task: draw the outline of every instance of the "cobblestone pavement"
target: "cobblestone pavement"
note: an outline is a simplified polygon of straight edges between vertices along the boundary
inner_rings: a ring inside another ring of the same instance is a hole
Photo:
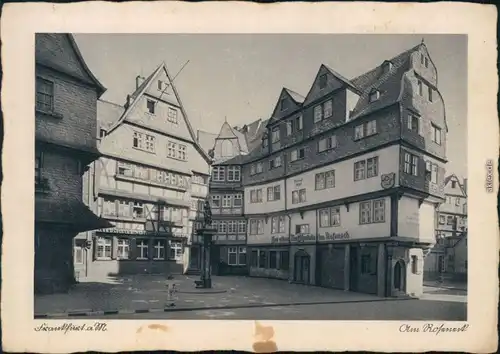
[[[382,320],[411,321],[415,320],[426,321],[436,320],[443,321],[465,321],[467,317],[466,303],[455,302],[411,300],[393,301],[325,304],[317,305],[277,306],[265,308],[212,309],[192,311],[166,312],[128,315],[117,315],[107,316],[105,320],[122,319],[152,319],[175,320],[208,320],[212,319],[223,320],[367,320]],[[88,317],[89,319],[99,317]]]
[[[373,295],[347,292],[339,290],[294,284],[279,280],[235,276],[213,277],[213,289],[226,290],[226,292],[205,294],[197,293],[194,287],[194,281],[199,277],[178,275],[172,282],[176,284],[179,290],[174,298],[175,310],[217,309],[233,307],[257,306],[270,309],[269,313],[276,313],[274,305],[295,305],[317,303],[379,302],[383,300],[387,302],[408,301],[384,299]],[[73,312],[117,311],[115,310],[138,311],[156,309],[163,309],[169,302],[166,286],[166,280],[163,276],[145,275],[126,277],[112,277],[95,281],[88,280],[76,285],[68,294],[56,294],[35,296],[34,314],[38,315],[43,314],[58,314],[62,315]],[[456,302],[465,302],[466,297],[457,295],[453,298],[445,294],[434,294],[429,292],[425,296],[427,300],[432,300]]]

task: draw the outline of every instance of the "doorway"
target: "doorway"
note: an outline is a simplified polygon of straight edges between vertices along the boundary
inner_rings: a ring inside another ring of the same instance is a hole
[[[306,284],[310,284],[310,256],[305,251],[301,250],[295,254],[294,261],[294,267],[295,271],[294,274],[294,278],[295,282]]]
[[[358,247],[355,247],[351,246],[350,249],[350,258],[349,267],[350,265],[349,274],[349,278],[350,290],[355,292],[358,291],[358,279],[359,275],[358,256],[359,251]]]
[[[405,266],[403,260],[398,260],[400,261],[397,261],[394,267],[394,289],[397,291],[405,292]]]

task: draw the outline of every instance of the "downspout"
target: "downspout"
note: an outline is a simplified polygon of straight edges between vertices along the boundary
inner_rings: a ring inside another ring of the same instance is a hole
[[[288,263],[289,261],[288,268],[288,279],[289,283],[293,278],[291,278],[292,271],[291,273],[290,269],[290,262],[292,258],[290,254],[291,240],[290,242],[291,234],[291,215],[287,212],[288,210],[287,204],[288,200],[287,195],[287,173],[288,171],[287,166],[288,161],[287,160],[287,153],[283,151],[284,173],[284,179],[283,177],[284,185],[284,199],[285,207],[284,211],[288,218],[288,244],[289,258]]]

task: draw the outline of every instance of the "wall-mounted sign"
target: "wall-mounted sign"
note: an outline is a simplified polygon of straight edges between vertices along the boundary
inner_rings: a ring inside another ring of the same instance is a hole
[[[107,233],[120,234],[139,235],[145,235],[151,233],[148,231],[144,230],[124,229],[111,228],[107,228],[105,229],[99,229],[95,231],[100,232]]]
[[[271,243],[274,244],[278,244],[287,243],[289,242],[289,238],[286,236],[272,236],[271,239]]]
[[[348,232],[340,233],[328,233],[328,232],[323,235],[318,235],[318,241],[331,241],[342,240],[346,240],[350,239],[350,236]]]
[[[304,233],[305,234],[301,234],[291,235],[290,238],[290,242],[302,243],[305,242],[315,242],[316,240],[316,236],[317,235]]]
[[[387,189],[391,188],[395,186],[395,178],[396,174],[394,173],[389,173],[387,174],[382,174],[381,177],[381,184],[382,188]]]
[[[296,188],[298,188],[302,186],[303,179],[295,179],[294,182]]]

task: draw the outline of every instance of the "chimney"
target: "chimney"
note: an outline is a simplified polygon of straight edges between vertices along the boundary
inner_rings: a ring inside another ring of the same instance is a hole
[[[125,106],[124,108],[126,109],[130,106],[131,96],[129,95],[127,95]]]
[[[466,194],[468,193],[467,190],[468,182],[468,178],[464,178],[463,183],[463,188]]]
[[[233,129],[239,131],[240,130],[239,126],[234,126]]]
[[[136,89],[139,88],[140,85],[144,82],[145,78],[142,76],[138,75],[136,78]]]

